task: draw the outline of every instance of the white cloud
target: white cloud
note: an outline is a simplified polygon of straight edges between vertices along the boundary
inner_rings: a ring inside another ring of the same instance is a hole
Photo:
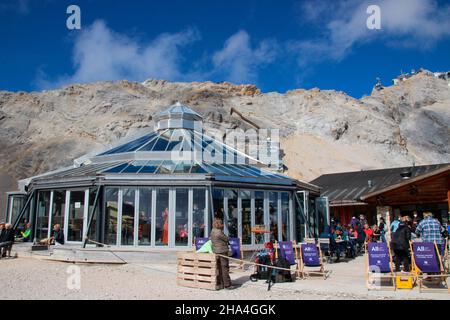
[[[183,53],[183,49],[199,39],[201,34],[195,29],[189,29],[176,33],[163,33],[147,44],[141,44],[127,36],[113,31],[102,21],[96,21],[90,26],[81,30],[74,38],[73,56],[74,74],[60,76],[54,81],[46,74],[42,68],[38,69],[35,84],[39,89],[46,89],[58,87],[73,83],[85,83],[89,82],[125,79],[139,81],[151,78],[156,78],[174,81],[198,81],[214,79],[231,81],[236,83],[251,82],[257,81],[259,68],[273,61],[276,53],[276,44],[269,40],[260,41],[254,49],[251,45],[250,38],[247,32],[241,30],[226,40],[222,49],[212,54],[206,53],[197,59],[192,59],[187,65]]]
[[[356,45],[380,39],[391,45],[415,47],[420,49],[428,48],[444,37],[450,36],[450,6],[439,5],[435,0],[390,0],[368,1],[352,0],[331,2],[322,0],[313,2],[307,1],[302,7],[302,15],[299,20],[312,22],[322,27],[323,36],[314,40],[306,39],[289,42],[289,50],[298,52],[300,64],[305,64],[317,60],[329,59],[338,61],[346,57]],[[366,12],[368,5],[378,5],[381,9],[381,30],[369,30],[366,26],[366,21],[369,16]]]
[[[252,83],[257,81],[257,72],[259,68],[270,63],[274,60],[277,53],[277,46],[275,42],[271,40],[264,40],[259,43],[257,47],[252,48],[249,34],[245,31],[241,30],[236,33],[226,40],[222,49],[214,53],[212,59],[214,67],[214,73],[220,74],[225,80],[237,83],[252,82]]]
[[[183,78],[181,64],[183,60],[181,49],[199,39],[199,33],[194,29],[190,29],[177,33],[163,33],[146,45],[142,45],[128,37],[110,30],[103,21],[96,21],[90,26],[82,30],[80,34],[75,38],[73,53],[74,73],[70,75],[62,76],[55,82],[48,81],[41,71],[38,75],[37,85],[43,88],[60,86],[71,83],[83,83],[95,81],[126,79],[140,81],[150,78],[158,78],[172,80],[178,80]]]

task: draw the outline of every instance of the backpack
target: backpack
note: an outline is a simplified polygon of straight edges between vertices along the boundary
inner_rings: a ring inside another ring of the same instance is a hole
[[[270,277],[270,267],[272,264],[270,256],[271,255],[267,252],[262,252],[257,254],[255,261],[256,263],[264,265],[265,266],[256,265],[256,273],[255,273],[250,276],[250,281],[254,282],[258,280],[268,280]]]
[[[274,269],[272,269],[272,281],[275,283],[288,282],[292,282],[293,280],[292,276],[290,271],[286,270]],[[288,261],[284,258],[280,258],[275,261],[273,265],[276,267],[287,269],[290,269],[290,265]]]

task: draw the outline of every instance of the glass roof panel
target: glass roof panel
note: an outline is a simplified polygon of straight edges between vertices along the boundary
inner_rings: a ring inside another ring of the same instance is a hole
[[[102,172],[109,173],[119,173],[125,168],[128,166],[128,163],[124,163],[119,165],[104,171]]]
[[[218,168],[213,166],[210,164],[206,163],[202,163],[202,167],[209,173],[219,174],[224,175],[222,174],[228,175],[228,173]]]
[[[160,165],[162,161],[159,161],[151,160],[147,162],[145,166],[142,167],[139,171],[139,173],[153,173],[157,170]]]
[[[119,153],[130,152],[134,151],[138,149],[143,145],[156,136],[156,135],[155,131],[151,133],[146,135],[122,145],[112,149],[108,151],[101,154],[99,155],[106,155]]]
[[[165,160],[160,166],[157,171],[156,174],[168,174],[172,173],[176,166],[176,162],[175,164],[174,162],[169,160]]]
[[[173,173],[190,173],[190,170],[192,166],[192,163],[190,162],[181,162],[179,163],[178,163],[173,171]]]
[[[190,173],[207,173],[207,171],[198,164],[197,163],[193,165],[191,169]]]
[[[136,173],[144,166],[145,166],[148,161],[146,160],[141,160],[139,161],[134,161],[129,164],[121,173]]]

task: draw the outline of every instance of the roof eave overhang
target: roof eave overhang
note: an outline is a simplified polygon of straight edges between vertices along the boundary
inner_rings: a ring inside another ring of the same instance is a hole
[[[437,175],[444,173],[448,171],[450,174],[450,165],[444,167],[425,174],[412,178],[406,180],[402,182],[392,185],[388,187],[384,188],[378,190],[364,195],[359,198],[363,201],[364,201],[375,196],[377,196],[383,193],[394,190],[419,181],[424,180]]]

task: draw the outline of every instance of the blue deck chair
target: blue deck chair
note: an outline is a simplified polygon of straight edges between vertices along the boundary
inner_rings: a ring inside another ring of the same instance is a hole
[[[435,291],[450,290],[447,281],[449,275],[445,273],[445,272],[440,253],[440,247],[434,242],[413,242],[410,243],[412,250],[412,266],[413,272],[416,276],[420,291]],[[427,286],[432,285],[434,286]]]
[[[291,266],[294,265],[296,266],[296,271],[295,271],[298,277],[300,277],[300,270],[299,259],[297,259],[297,251],[295,248],[295,241],[281,241],[275,243],[275,255],[276,259],[279,256],[284,259],[286,259]],[[278,253],[279,250],[279,254]]]
[[[384,242],[371,242],[367,244],[366,253],[367,253],[366,266],[367,267],[366,274],[366,284],[369,291],[375,289],[380,290],[384,289],[391,290],[396,290],[395,279],[395,275],[393,269],[392,257],[388,243]],[[384,285],[385,280],[389,280],[389,285]]]
[[[320,248],[316,244],[310,243],[302,243],[300,246],[300,272],[299,270],[300,277],[304,279],[312,275],[321,276],[325,279],[328,277],[328,272],[324,268],[322,254]],[[317,268],[314,270],[310,271],[305,268]]]
[[[231,257],[233,258],[242,260],[244,258],[243,255],[242,243],[240,238],[229,238],[229,242],[231,250]],[[241,263],[238,263],[240,269],[241,268],[243,267],[243,262],[239,262]],[[232,260],[231,262],[230,260],[230,266],[231,264]]]
[[[196,251],[200,249],[209,239],[210,238],[202,237],[194,237],[194,244],[195,246],[194,251]]]

